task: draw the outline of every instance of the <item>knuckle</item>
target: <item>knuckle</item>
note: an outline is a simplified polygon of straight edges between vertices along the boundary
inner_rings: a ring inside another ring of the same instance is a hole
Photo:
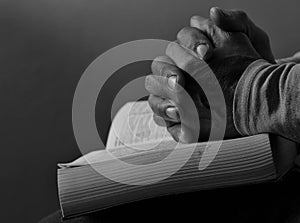
[[[168,102],[168,100],[165,100],[157,96],[153,95],[149,95],[148,102],[148,103],[154,114],[155,115],[160,117],[163,118],[167,117],[166,114],[166,110],[169,105]]]
[[[169,51],[172,52],[172,49],[179,45],[178,42],[174,41],[172,42],[170,42],[167,46],[166,51],[166,55],[169,55],[167,54]]]
[[[145,79],[145,89],[149,92],[150,92],[153,84],[152,77],[153,79],[152,75],[147,75]]]
[[[197,46],[200,44],[205,44],[210,45],[210,43],[208,39],[202,31],[196,28],[192,27],[185,27],[178,33],[177,38],[180,43],[181,44],[190,49],[194,51],[195,51]]]
[[[237,11],[239,19],[244,22],[247,21],[248,17],[247,13],[245,11],[239,10]]]
[[[191,21],[199,21],[203,18],[201,16],[195,15],[191,17],[190,20]]]
[[[162,64],[159,69],[158,73],[159,75],[164,77],[167,71],[167,66],[163,64]]]
[[[151,107],[153,103],[154,99],[154,95],[152,94],[151,93],[148,97],[148,102],[150,106]]]
[[[157,125],[162,126],[166,126],[166,120],[161,117],[156,115],[157,114],[153,114],[153,120]]]
[[[156,104],[157,114],[161,117],[165,117],[166,116],[165,111],[166,107],[165,103],[158,103]]]
[[[156,57],[151,64],[151,70],[153,74],[158,75],[159,75],[159,72],[161,64],[160,65],[161,61],[160,63],[161,60],[161,57]]]
[[[204,25],[202,24],[206,24],[208,21],[208,19],[198,15],[195,15],[191,17],[190,19],[190,23],[193,27],[194,26],[198,28],[200,28]]]
[[[179,40],[179,41],[185,37],[185,36],[190,34],[192,33],[194,28],[190,27],[185,27],[181,29],[177,34],[177,40]]]
[[[170,60],[168,56],[164,55],[160,56],[157,56],[154,60],[154,61],[162,63],[170,63]]]
[[[158,104],[157,100],[156,100],[154,95],[152,94],[150,94],[148,98],[148,103],[153,112],[155,113],[157,102]]]
[[[156,57],[152,63],[151,66],[152,73],[159,76],[166,76],[166,73],[174,73],[172,72],[176,70],[176,67],[172,61],[168,56],[158,56],[160,57]]]
[[[211,23],[211,20],[210,20],[206,18],[204,19],[200,22],[199,23],[199,29],[202,31],[206,32],[206,30],[210,27]]]

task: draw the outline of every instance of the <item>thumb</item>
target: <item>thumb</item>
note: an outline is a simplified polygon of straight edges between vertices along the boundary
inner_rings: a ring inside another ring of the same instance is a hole
[[[274,57],[271,50],[269,38],[266,32],[265,33],[262,29],[255,25],[245,12],[238,10],[228,10],[222,9],[218,7],[213,7],[210,11],[210,17],[213,22],[221,29],[228,32],[242,32],[246,34],[251,42],[253,46],[260,55],[266,60],[272,63],[275,63]]]

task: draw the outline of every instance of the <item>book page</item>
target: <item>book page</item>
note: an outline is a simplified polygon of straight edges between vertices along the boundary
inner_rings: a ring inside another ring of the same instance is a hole
[[[153,113],[147,101],[141,101],[137,102],[130,102],[126,104],[118,111],[113,120],[109,133],[106,148],[108,150],[117,157],[121,157],[120,151],[126,155],[136,153],[142,152],[157,148],[157,147],[162,141],[167,142],[175,142],[165,127],[158,126],[153,120]],[[86,154],[72,162],[58,164],[58,167],[62,168],[86,165],[86,164],[106,160],[111,157],[107,154],[105,150],[97,150]],[[116,149],[121,148],[123,149]]]
[[[176,149],[176,153],[171,152],[173,147],[172,142],[163,141],[158,147],[158,149],[145,152],[135,153],[128,147],[121,147],[111,148],[111,153],[121,157],[124,162],[132,165],[124,167],[123,162],[118,162],[111,160],[107,156],[109,152],[104,150],[93,152],[95,154],[90,154],[92,159],[88,159],[94,166],[82,165],[81,161],[75,161],[67,166],[76,168],[64,168],[58,170],[58,190],[63,217],[69,218],[88,213],[135,201],[142,200],[167,195],[232,186],[251,184],[271,181],[276,179],[276,170],[274,163],[268,135],[257,135],[248,137],[228,140],[224,140],[218,153],[209,166],[204,169],[199,169],[199,163],[202,158],[204,150],[211,150],[206,147],[206,143],[197,143],[195,148],[190,144],[183,144]],[[112,171],[112,179],[94,170],[101,170],[103,169]],[[182,157],[186,156],[190,158],[182,164]],[[206,159],[210,159],[214,154],[212,153],[207,155]],[[209,142],[210,146],[217,142]],[[178,164],[183,165],[177,170]],[[163,175],[166,173],[173,173],[170,175]],[[147,183],[149,180],[156,183]],[[166,176],[166,178],[161,178],[161,176]],[[159,161],[163,159],[163,163]]]
[[[148,143],[159,142],[163,140],[171,140],[172,138],[165,127],[158,126],[153,120],[153,113],[147,101],[139,101],[137,102],[130,102],[126,104],[119,110],[114,119],[112,123],[108,137],[107,144],[106,148],[108,149],[125,145],[134,145],[142,148],[145,143],[148,144]]]

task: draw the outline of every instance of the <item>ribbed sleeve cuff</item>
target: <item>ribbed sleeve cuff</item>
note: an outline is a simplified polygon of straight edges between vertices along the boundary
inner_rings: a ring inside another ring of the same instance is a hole
[[[249,135],[256,134],[256,132],[253,132],[253,127],[250,126],[249,118],[250,110],[249,112],[250,106],[250,96],[253,82],[261,70],[270,65],[266,60],[260,59],[250,64],[246,69],[237,84],[234,95],[233,104],[233,119],[236,130],[242,135]]]

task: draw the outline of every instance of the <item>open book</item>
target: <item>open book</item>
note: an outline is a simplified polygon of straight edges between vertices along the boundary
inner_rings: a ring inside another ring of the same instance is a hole
[[[146,102],[137,102],[135,103],[128,103],[120,109],[113,121],[108,137],[106,150],[98,150],[85,155],[70,163],[59,164],[58,175],[58,187],[60,203],[64,218],[69,218],[96,211],[117,205],[158,196],[231,186],[264,182],[278,179],[288,167],[278,159],[274,148],[280,146],[295,146],[294,144],[281,138],[272,138],[265,134],[230,140],[224,140],[217,154],[205,169],[199,170],[199,163],[205,151],[206,158],[210,159],[210,146],[217,142],[208,142],[186,145],[175,143],[164,127],[160,127],[155,124],[152,118],[153,113]],[[160,167],[151,173],[150,169],[157,163]],[[183,156],[188,158],[179,166]],[[172,159],[166,159],[177,150]],[[109,176],[101,173],[109,173]],[[145,169],[149,165],[153,166]],[[145,171],[141,171],[144,167]],[[168,176],[163,178],[160,176]]]

